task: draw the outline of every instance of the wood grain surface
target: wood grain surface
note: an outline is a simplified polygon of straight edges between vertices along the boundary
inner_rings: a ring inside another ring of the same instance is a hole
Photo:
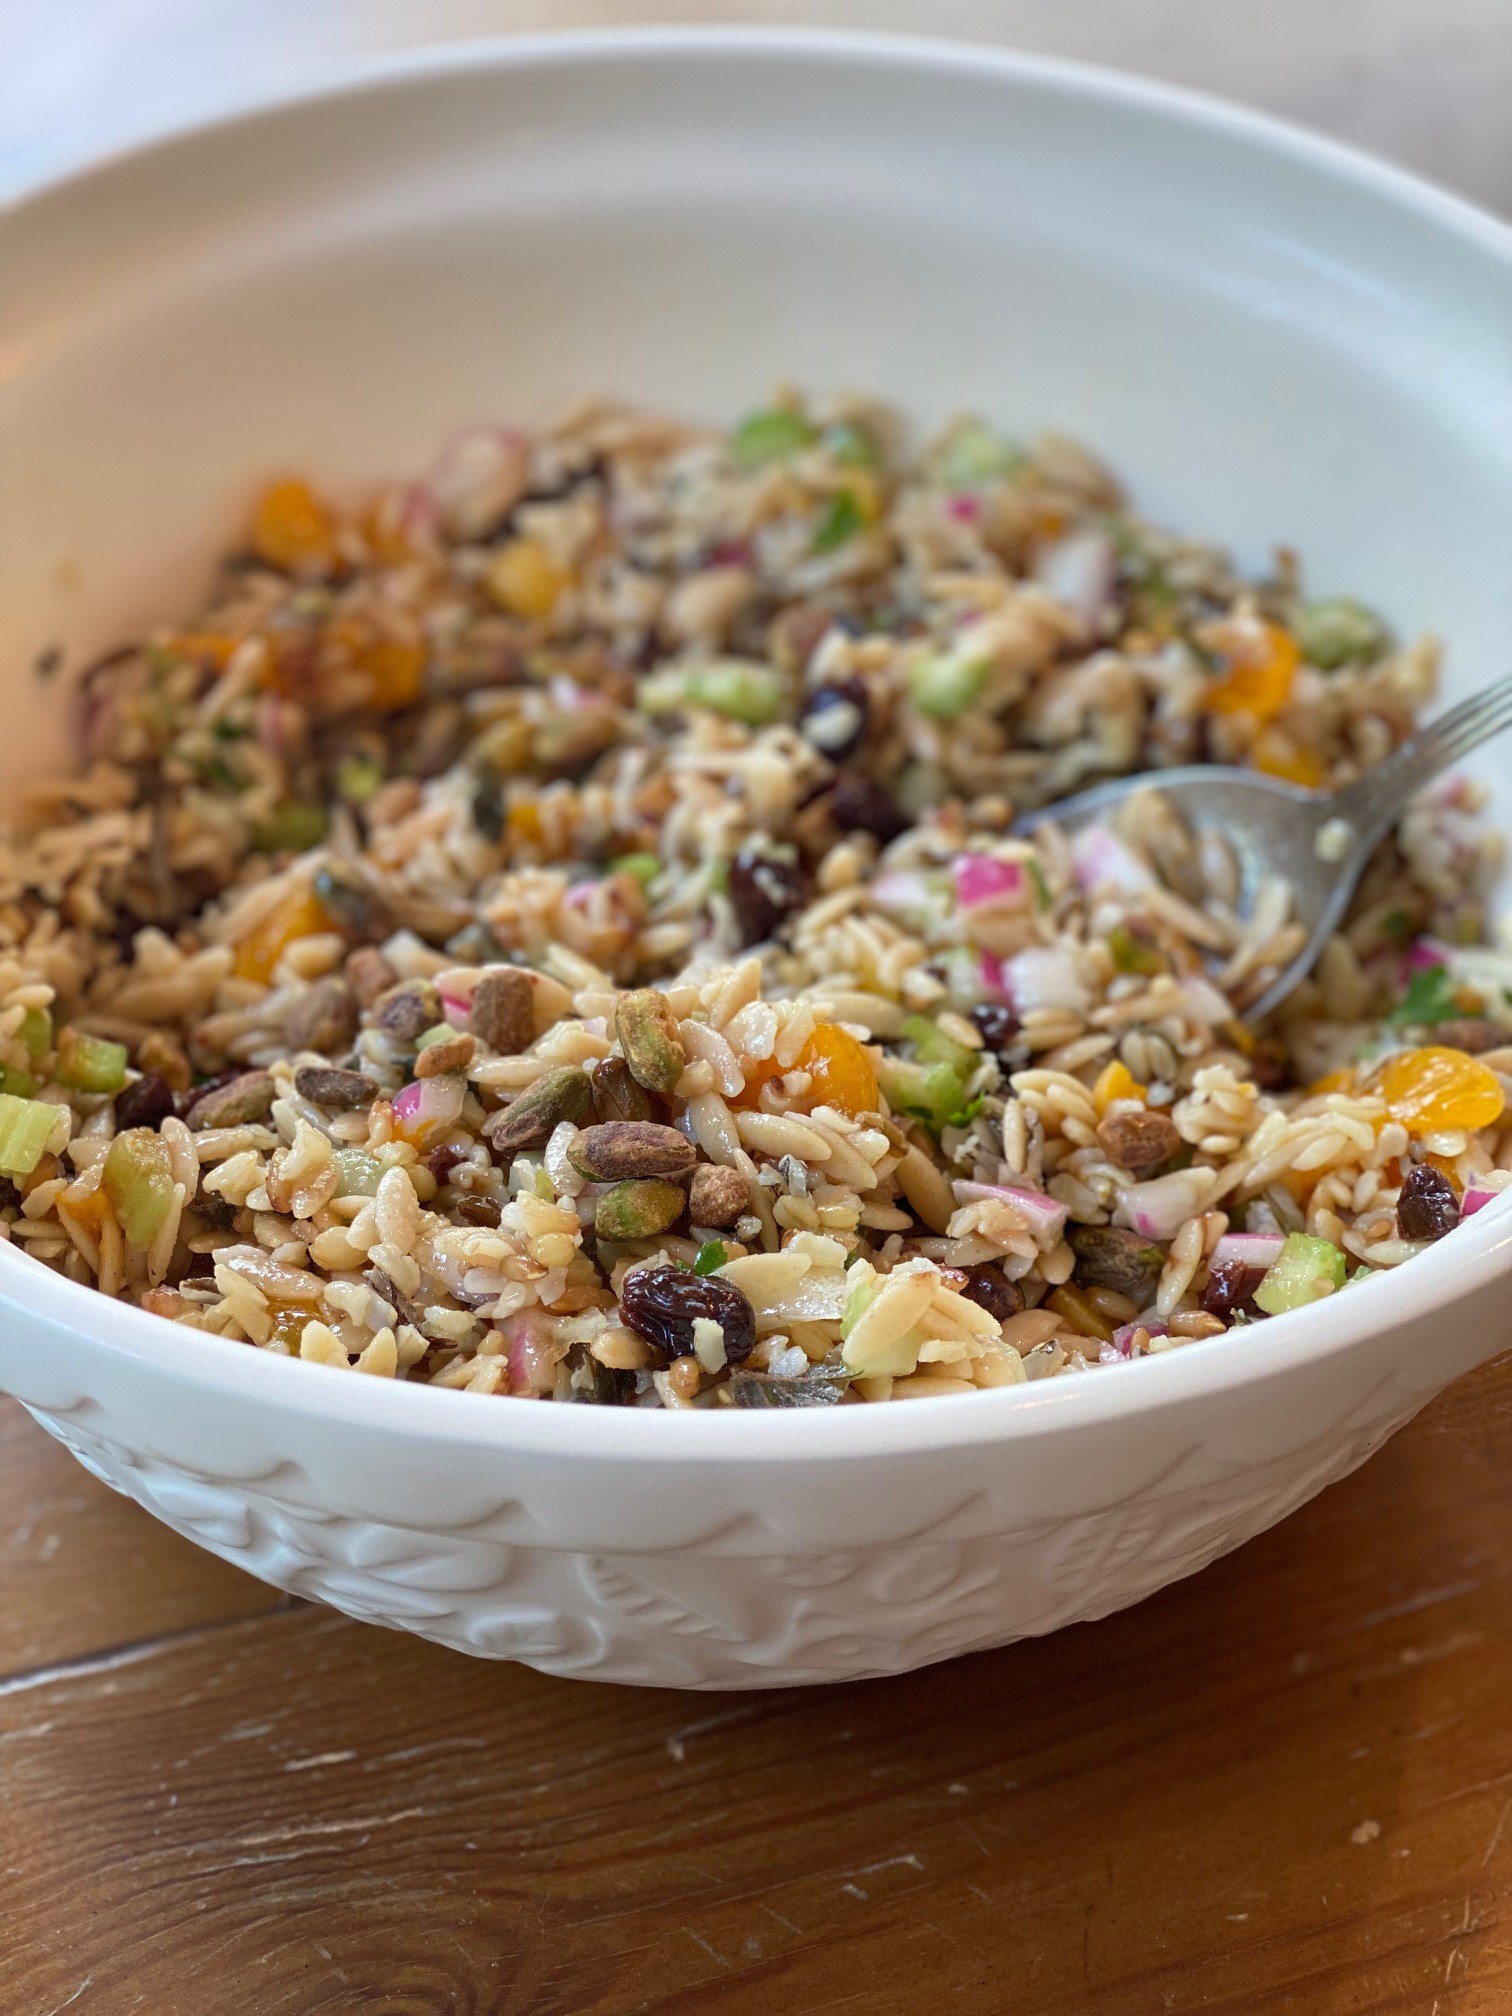
[[[707,1697],[613,1689],[472,1661],[284,1599],[193,1549],[94,1482],[12,1405],[0,1401],[0,2008],[4,2016],[316,2016],[352,2010],[394,2016],[617,2016],[647,2009],[695,2016],[961,2011],[970,2016],[1111,2016],[1220,2011],[1240,2016],[1506,2016],[1512,2000],[1512,1356],[1448,1393],[1360,1473],[1236,1555],[1128,1614],[893,1681],[783,1694]]]

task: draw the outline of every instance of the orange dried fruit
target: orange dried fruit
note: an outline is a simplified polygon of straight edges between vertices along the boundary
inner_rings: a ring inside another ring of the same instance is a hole
[[[1118,1059],[1109,1062],[1099,1075],[1093,1087],[1093,1099],[1098,1115],[1102,1116],[1115,1101],[1130,1099],[1145,1100],[1148,1088],[1135,1081],[1127,1067]]]
[[[1219,655],[1228,669],[1206,692],[1208,708],[1218,712],[1247,714],[1260,722],[1268,722],[1286,706],[1301,654],[1295,639],[1282,627],[1253,617],[1233,617],[1205,626],[1199,641]]]
[[[1324,783],[1327,773],[1326,765],[1313,750],[1299,745],[1273,727],[1268,727],[1258,736],[1253,753],[1254,767],[1266,774],[1315,790]]]
[[[528,621],[548,617],[567,584],[568,576],[539,541],[521,538],[504,544],[490,564],[486,577],[487,592],[497,605],[509,613]]]
[[[1495,1124],[1506,1104],[1499,1079],[1484,1063],[1464,1052],[1439,1045],[1403,1051],[1388,1060],[1381,1075],[1380,1091],[1391,1117],[1415,1136],[1450,1130],[1474,1131]]]
[[[267,985],[287,945],[302,937],[312,936],[333,928],[330,917],[311,887],[304,885],[288,893],[237,945],[233,967],[237,977]]]
[[[339,557],[336,522],[330,509],[304,480],[292,479],[275,484],[261,495],[254,511],[252,538],[257,555],[269,566],[293,575],[320,576],[333,572]]]
[[[838,1025],[819,1023],[800,1056],[799,1065],[810,1073],[813,1083],[810,1105],[832,1105],[853,1118],[879,1110],[879,1089],[876,1067],[866,1047]]]

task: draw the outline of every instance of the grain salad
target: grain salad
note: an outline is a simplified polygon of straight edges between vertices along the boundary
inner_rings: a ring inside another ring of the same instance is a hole
[[[1346,783],[1404,741],[1433,691],[1436,657],[1348,598],[1309,599],[1292,554],[1247,579],[1217,549],[1146,524],[1087,450],[1055,435],[1022,446],[969,418],[912,452],[892,414],[859,399],[816,408],[786,391],[725,435],[596,403],[537,430],[470,429],[424,477],[339,507],[296,476],[268,487],[198,614],[114,651],[83,675],[79,774],[29,791],[0,844],[0,1235],[35,1260],[167,1319],[276,1355],[481,1394],[680,1409],[855,1404],[955,1394],[1118,1364],[1265,1320],[1407,1262],[1512,1181],[1512,959],[1489,944],[1483,896],[1497,853],[1463,781],[1421,799],[1379,851],[1315,973],[1263,1024],[1243,1018],[1303,939],[1279,879],[1245,903],[1223,843],[1185,829],[1157,788],[1163,767],[1214,760],[1317,786]],[[1099,780],[1148,771],[1152,782],[1092,833],[1011,835],[1014,818]]]

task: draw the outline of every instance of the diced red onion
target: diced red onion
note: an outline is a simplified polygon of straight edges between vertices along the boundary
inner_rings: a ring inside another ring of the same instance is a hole
[[[1161,1241],[1170,1241],[1199,1207],[1191,1178],[1194,1171],[1180,1170],[1131,1186],[1122,1194],[1119,1210],[1134,1230],[1144,1237]]]
[[[1108,887],[1130,895],[1140,894],[1153,885],[1154,878],[1150,870],[1119,837],[1107,827],[1094,825],[1080,830],[1071,838],[1070,851],[1074,874],[1080,887],[1088,891]]]
[[[897,870],[880,875],[868,885],[867,893],[869,901],[885,914],[907,922],[927,918],[935,906],[936,892],[923,874],[917,871]]]
[[[1037,1009],[1056,1009],[1084,1013],[1090,1007],[1090,996],[1078,973],[1073,955],[1062,947],[1035,947],[1018,953],[1003,962],[1000,971],[1000,980],[1010,1004],[1021,1018]]]
[[[1149,1338],[1171,1335],[1167,1324],[1153,1320],[1148,1322],[1134,1322],[1121,1325],[1116,1328],[1111,1343],[1105,1343],[1099,1353],[1099,1362],[1106,1363],[1118,1362],[1129,1359],[1134,1355],[1134,1338],[1137,1330],[1143,1329]]]
[[[470,1002],[454,994],[443,994],[441,998],[445,1018],[452,1026],[466,1030],[470,1017]]]
[[[981,499],[972,493],[957,493],[947,497],[945,501],[946,514],[955,522],[963,524],[975,524],[980,520],[982,511]]]
[[[509,1373],[509,1391],[515,1395],[542,1396],[552,1390],[555,1365],[563,1353],[552,1333],[551,1321],[539,1308],[531,1307],[512,1314],[499,1326],[505,1339]]]
[[[457,434],[443,451],[430,479],[430,492],[448,529],[460,540],[476,539],[487,534],[502,520],[530,487],[531,451],[528,438],[516,429],[480,425]]]
[[[466,1096],[466,1080],[457,1074],[439,1074],[429,1078],[413,1081],[396,1094],[392,1102],[392,1110],[396,1121],[409,1139],[428,1138],[454,1125],[461,1114]]]
[[[750,567],[754,558],[754,549],[750,540],[736,539],[717,544],[708,552],[707,561],[708,566]]]
[[[1462,1219],[1474,1215],[1494,1201],[1504,1193],[1472,1181],[1466,1188],[1460,1201],[1460,1215]]]
[[[1453,956],[1451,949],[1441,941],[1430,936],[1424,935],[1417,938],[1402,957],[1399,972],[1400,980],[1404,983],[1416,973],[1450,965]]]
[[[1211,1259],[1214,1263],[1235,1262],[1245,1266],[1269,1269],[1280,1255],[1284,1242],[1283,1235],[1266,1233],[1229,1233],[1222,1236],[1214,1248]]]
[[[1022,894],[1025,887],[1025,877],[1021,863],[983,854],[966,853],[956,856],[952,863],[957,902],[964,909],[979,907]]]
[[[1068,1217],[1068,1206],[1045,1193],[1009,1185],[994,1185],[961,1180],[953,1186],[959,1202],[998,1201],[1009,1203],[1019,1212],[1038,1239],[1042,1241],[1059,1237]]]
[[[1234,1018],[1233,1005],[1221,991],[1199,975],[1187,975],[1176,984],[1181,1006],[1194,1021],[1218,1027]]]
[[[1110,603],[1116,579],[1116,553],[1108,534],[1096,529],[1083,529],[1062,538],[1041,553],[1035,570],[1036,579],[1060,602],[1071,610],[1089,627],[1096,624]]]

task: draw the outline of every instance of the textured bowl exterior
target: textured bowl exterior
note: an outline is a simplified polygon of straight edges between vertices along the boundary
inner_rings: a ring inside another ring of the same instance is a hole
[[[25,682],[37,650],[61,639],[75,664],[181,597],[232,521],[227,486],[291,463],[354,478],[415,464],[458,422],[603,382],[638,398],[725,413],[778,371],[874,388],[933,414],[967,402],[1065,422],[1108,450],[1156,511],[1231,539],[1249,559],[1289,535],[1323,571],[1450,639],[1453,691],[1497,670],[1512,608],[1512,257],[1507,233],[1448,199],[1307,138],[1152,88],[1000,55],[846,38],[672,33],[509,44],[205,131],[41,193],[1,220],[0,385],[0,687],[28,730],[0,759],[11,777],[65,749],[64,712]],[[1496,1205],[1405,1271],[1256,1329],[1127,1368],[937,1404],[725,1417],[499,1403],[288,1363],[112,1305],[0,1246],[0,1380],[95,1473],[186,1535],[276,1586],[470,1652],[592,1678],[714,1689],[882,1675],[1107,1613],[1207,1564],[1363,1461],[1434,1392],[1505,1343],[1512,1212]]]

